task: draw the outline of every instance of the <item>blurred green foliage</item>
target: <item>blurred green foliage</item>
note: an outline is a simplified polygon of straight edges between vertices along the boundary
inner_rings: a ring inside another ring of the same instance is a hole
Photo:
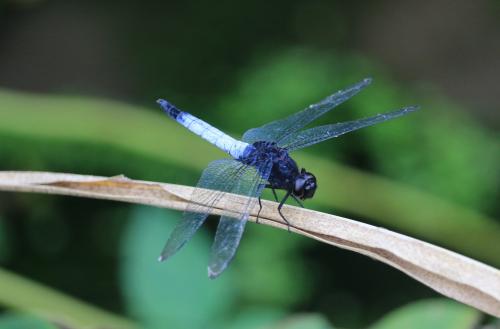
[[[147,328],[160,328],[166,324],[175,328],[201,328],[206,324],[220,321],[222,316],[228,314],[231,306],[234,302],[234,273],[224,276],[219,280],[211,281],[207,280],[206,266],[208,252],[210,248],[210,238],[205,234],[197,235],[186,248],[181,257],[176,257],[164,264],[154,260],[162,249],[169,232],[173,229],[179,214],[172,211],[147,208],[136,208],[133,212],[123,236],[121,251],[122,283],[126,305],[131,315],[137,318]]]
[[[500,163],[500,145],[497,134],[484,129],[458,105],[433,94],[419,101],[426,114],[398,125],[365,130],[361,132],[377,168],[387,176],[405,182],[469,208],[489,213],[495,213],[498,197],[498,183],[500,179],[500,173],[497,169]],[[369,104],[376,104],[380,108],[395,108],[397,100],[403,97],[393,97],[391,91],[399,89],[393,85],[382,81],[381,85],[377,85],[378,93],[367,93],[366,97],[356,99],[353,104],[358,115],[368,115]],[[385,99],[380,95],[387,95]],[[400,95],[403,91],[395,93]],[[383,148],[383,152],[378,151]]]
[[[398,329],[402,328],[409,329],[429,328],[452,329],[467,329],[474,328],[480,320],[480,316],[479,312],[468,307],[449,300],[436,299],[434,300],[422,300],[400,308],[388,314],[381,320],[368,328],[373,329]]]
[[[300,314],[298,315],[292,316],[285,319],[274,325],[264,328],[267,329],[335,329],[328,322],[325,318],[319,315],[315,314]]]
[[[0,329],[31,329],[35,328],[40,329],[58,329],[58,327],[54,325],[48,323],[41,319],[35,317],[27,316],[12,314],[7,314],[0,317]]]
[[[252,225],[247,226],[245,238],[238,250],[238,257],[242,258],[243,262],[234,262],[235,274],[246,279],[239,281],[238,288],[243,300],[260,305],[273,305],[283,307],[292,307],[299,304],[303,300],[309,298],[313,283],[308,280],[311,274],[307,267],[305,261],[297,257],[306,246],[310,246],[314,243],[301,236],[291,238],[289,233],[278,230],[269,230],[264,227]],[[262,282],[266,282],[266,289],[261,288]]]
[[[75,299],[51,288],[37,283],[21,276],[21,275],[0,269],[0,304],[12,310],[21,311],[55,323],[64,323],[78,328],[99,327],[113,327],[125,329],[131,329],[136,327],[131,321],[105,311],[81,301]],[[10,325],[17,323],[21,324],[30,323],[35,320],[30,317],[25,318],[7,314],[3,317],[3,313],[0,317],[0,325],[4,321]],[[75,282],[74,278],[68,278]],[[63,274],[67,275],[69,271]]]
[[[158,255],[165,242],[167,235],[180,217],[179,213],[170,211],[141,207],[136,207],[123,235],[121,262],[123,267],[121,271],[126,303],[130,313],[148,328],[159,328],[164,323],[168,323],[177,328],[200,328],[206,323],[216,323],[223,328],[224,323],[235,323],[229,328],[245,328],[249,322],[253,325],[276,322],[285,314],[285,309],[300,302],[309,287],[302,284],[307,278],[303,265],[294,263],[293,254],[305,240],[298,238],[291,239],[287,233],[274,230],[268,230],[264,227],[249,227],[248,238],[243,241],[238,256],[238,262],[233,263],[234,270],[214,281],[207,280],[206,266],[209,254],[211,239],[205,231],[197,235],[180,254],[165,264],[152,261],[154,257],[145,257],[145,255]],[[232,315],[237,304],[249,305],[242,314]],[[268,305],[268,307],[252,308],[251,305]],[[262,282],[266,283],[266,289],[262,289]]]

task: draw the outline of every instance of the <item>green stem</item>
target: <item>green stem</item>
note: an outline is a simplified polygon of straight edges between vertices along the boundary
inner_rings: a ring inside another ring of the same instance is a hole
[[[50,321],[54,321],[65,324],[72,328],[112,328],[129,329],[138,328],[136,324],[129,320],[107,312],[63,294],[52,289],[10,272],[4,269],[0,269],[0,303],[8,308],[34,314]]]

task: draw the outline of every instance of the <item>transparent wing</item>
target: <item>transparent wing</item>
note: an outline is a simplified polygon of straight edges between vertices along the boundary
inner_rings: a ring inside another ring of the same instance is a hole
[[[210,278],[215,278],[223,272],[233,258],[242,236],[246,222],[249,216],[249,211],[254,207],[266,184],[271,171],[272,162],[260,163],[258,170],[255,167],[249,166],[244,169],[244,173],[231,191],[233,193],[244,195],[249,197],[243,206],[242,211],[238,218],[234,218],[227,216],[222,216],[217,229],[215,239],[212,248],[212,254],[208,269],[208,274]]]
[[[212,161],[203,172],[195,190],[193,192],[192,199],[200,200],[200,203],[190,203],[183,215],[182,219],[174,229],[169,238],[163,250],[159,259],[161,261],[165,260],[177,252],[185,243],[191,239],[194,234],[205,221],[212,206],[227,192],[233,190],[239,179],[245,172],[246,165],[232,159],[223,159]]]
[[[264,141],[279,142],[292,133],[299,130],[319,117],[355,95],[365,87],[371,83],[371,78],[367,78],[343,90],[341,90],[333,94],[316,104],[311,105],[305,109],[286,118],[269,123],[258,128],[254,128],[249,130],[243,135],[242,140],[248,143],[253,143],[257,141]]]
[[[280,143],[280,146],[288,149],[288,151],[292,151],[318,143],[331,138],[337,137],[346,133],[365,127],[393,119],[407,114],[417,110],[418,106],[412,106],[404,108],[395,111],[353,121],[344,122],[333,124],[316,127],[299,132],[296,133],[289,136]]]

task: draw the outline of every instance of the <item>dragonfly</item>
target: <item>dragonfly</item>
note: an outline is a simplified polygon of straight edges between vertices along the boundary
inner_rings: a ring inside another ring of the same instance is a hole
[[[217,278],[227,267],[233,258],[239,245],[250,211],[259,203],[258,219],[262,206],[260,198],[264,188],[270,188],[277,203],[279,199],[275,190],[284,190],[285,194],[278,203],[277,210],[284,222],[290,225],[288,220],[281,211],[284,204],[291,197],[303,208],[303,201],[313,197],[318,186],[316,177],[305,169],[299,167],[289,154],[295,151],[347,133],[362,128],[400,117],[417,110],[419,106],[409,106],[394,111],[356,120],[324,125],[306,129],[304,127],[355,95],[371,83],[372,78],[366,78],[361,81],[334,93],[321,101],[283,119],[271,122],[260,127],[247,130],[239,141],[189,113],[180,110],[167,100],[158,99],[157,103],[168,116],[189,130],[228,154],[230,158],[212,161],[203,172],[191,197],[195,202],[190,202],[185,211],[182,219],[173,230],[159,258],[161,262],[172,256],[188,242],[205,221],[214,205],[228,192],[248,197],[238,213],[221,216],[215,235],[208,267],[208,277]]]

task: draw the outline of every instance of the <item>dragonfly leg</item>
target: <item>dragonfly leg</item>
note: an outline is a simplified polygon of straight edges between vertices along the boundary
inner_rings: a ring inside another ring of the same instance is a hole
[[[291,195],[296,202],[300,205],[300,207],[304,208],[304,205],[303,204],[295,195],[291,194]]]
[[[284,216],[281,211],[281,209],[288,198],[291,194],[291,191],[287,191],[286,195],[284,197],[281,201],[278,207],[278,211],[282,219],[284,220],[288,227],[288,232],[290,232],[290,224],[286,218]]]
[[[259,206],[259,210],[256,218],[256,222],[258,225],[259,221],[259,216],[262,209],[261,197],[259,195],[258,200]]]
[[[276,191],[272,186],[271,188],[276,202],[278,202],[278,198],[276,192]]]

